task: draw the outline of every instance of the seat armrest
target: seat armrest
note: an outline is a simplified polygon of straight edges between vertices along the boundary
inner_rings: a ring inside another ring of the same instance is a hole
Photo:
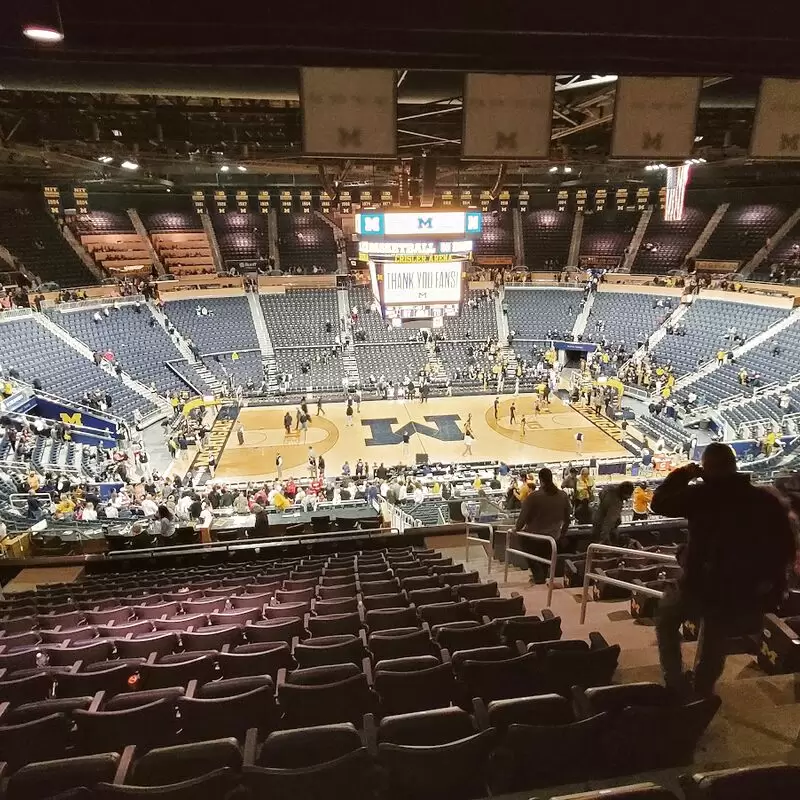
[[[549,608],[541,609],[541,617],[543,621],[549,620],[555,618],[555,614]]]
[[[372,688],[373,686],[373,678],[371,662],[369,656],[367,656],[362,659],[362,669],[366,677],[369,687]]]
[[[526,643],[521,640],[515,640],[515,647],[519,655],[525,655],[527,652],[527,647]]]
[[[583,688],[578,686],[571,687],[571,696],[573,704],[573,708],[577,719],[585,719],[594,715],[587,697]]]
[[[441,655],[441,659],[442,663],[451,663],[451,655],[448,649],[442,647],[440,651]]]
[[[251,766],[255,765],[257,752],[258,730],[257,728],[249,728],[246,732],[243,753],[243,766]]]
[[[364,628],[360,628],[358,636],[363,646],[366,651],[368,643],[367,640],[366,632]]]
[[[491,726],[489,720],[487,705],[481,697],[475,697],[472,701],[474,714],[477,725],[479,731],[488,730]]]
[[[377,728],[374,714],[370,713],[363,716],[363,735],[364,743],[369,753],[372,758],[377,758],[378,753],[377,738]]]
[[[102,704],[105,696],[105,691],[99,691],[93,696],[92,701],[88,710],[93,713],[99,711]]]
[[[196,679],[193,679],[188,682],[185,694],[184,696],[187,698],[195,698],[196,693],[198,688],[198,683]]]
[[[134,745],[128,745],[123,749],[113,782],[114,785],[122,785],[126,784],[128,775],[134,758],[136,749]]]
[[[276,687],[278,688],[286,683],[287,672],[286,668],[280,668],[277,674],[277,678]]]
[[[607,641],[600,632],[594,631],[595,632],[590,632],[588,636],[590,644],[590,650],[598,650],[610,647]]]

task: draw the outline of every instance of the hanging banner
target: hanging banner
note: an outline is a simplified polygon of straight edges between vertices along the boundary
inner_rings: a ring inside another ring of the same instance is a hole
[[[701,79],[694,77],[620,77],[618,81],[614,113],[611,154],[615,158],[655,159],[684,158],[691,156],[694,144],[695,126]]]
[[[306,154],[337,157],[358,156],[373,157],[392,156],[396,155],[396,83],[394,70],[376,69],[349,69],[301,68],[301,104],[303,123],[303,149]]]
[[[553,76],[527,75],[505,75],[478,73],[468,73],[465,80],[462,145],[462,154],[465,159],[498,160],[523,159],[543,159],[549,157],[553,101],[554,81]]]
[[[755,158],[780,159],[800,159],[800,80],[777,78],[763,78],[761,86],[750,144],[750,155]]]

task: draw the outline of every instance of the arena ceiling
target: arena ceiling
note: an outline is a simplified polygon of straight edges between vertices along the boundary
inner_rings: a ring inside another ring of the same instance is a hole
[[[21,36],[22,23],[35,15],[53,13],[53,0],[12,0],[18,11],[0,31],[0,180],[99,179],[132,180],[115,165],[132,156],[142,165],[134,180],[190,183],[288,181],[317,181],[318,162],[301,156],[297,65],[390,66],[398,70],[398,160],[367,163],[324,162],[329,172],[352,181],[392,181],[403,162],[425,154],[438,159],[440,181],[475,185],[494,182],[497,165],[460,162],[462,72],[467,69],[546,71],[557,75],[550,161],[508,165],[506,180],[536,184],[642,177],[642,164],[609,161],[608,154],[617,73],[705,75],[699,111],[695,157],[705,157],[708,180],[727,180],[749,168],[769,176],[770,165],[749,165],[746,153],[761,74],[798,75],[797,35],[783,31],[779,19],[727,9],[725,15],[660,16],[655,8],[623,3],[601,8],[574,3],[563,9],[496,0],[489,5],[407,2],[386,7],[298,2],[281,4],[240,2],[230,9],[220,5],[143,0],[134,6],[90,0],[60,0],[65,42],[53,48],[36,47]],[[115,159],[110,166],[97,162],[101,155]]]

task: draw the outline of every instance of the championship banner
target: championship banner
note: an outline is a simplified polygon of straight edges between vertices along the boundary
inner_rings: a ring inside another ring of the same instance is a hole
[[[393,157],[396,153],[396,84],[394,71],[383,69],[348,69],[302,68],[300,93],[303,125],[303,152],[310,155],[344,157],[354,156],[369,157]]]
[[[616,158],[656,159],[687,158],[693,151],[697,109],[702,79],[694,77],[620,77],[617,85],[612,138],[611,155]]]
[[[526,159],[543,159],[549,156],[550,149],[554,83],[553,76],[527,75],[503,75],[479,73],[468,73],[465,80],[462,146],[462,156],[466,159],[493,160]]]
[[[756,158],[779,159],[800,159],[800,80],[777,78],[763,78],[761,86],[750,144],[750,155]]]

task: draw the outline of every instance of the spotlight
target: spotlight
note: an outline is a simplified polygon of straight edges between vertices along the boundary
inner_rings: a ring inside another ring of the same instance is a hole
[[[229,170],[229,166],[227,165],[222,165],[219,169],[223,172],[228,172]]]
[[[694,142],[697,143],[703,141],[704,137],[701,135],[696,135],[694,138]]]
[[[127,159],[121,163],[121,168],[129,170],[135,170],[139,168],[138,164]]]
[[[563,169],[564,173],[570,173],[572,172],[572,168],[568,166],[565,166]]]
[[[117,129],[112,129],[111,132],[114,137],[120,137],[123,135],[122,134],[121,130]]]
[[[247,171],[247,167],[243,165],[238,165],[237,169],[241,172],[245,172]]]
[[[103,155],[103,156],[98,157],[98,161],[102,162],[100,163],[108,164],[113,162],[113,158],[112,157],[107,155]]]
[[[549,172],[552,173],[554,173],[558,171],[558,167],[557,166],[553,166],[549,168]]]
[[[39,44],[54,44],[62,42],[64,38],[63,32],[59,29],[53,26],[32,23],[23,27],[23,35],[27,38]]]

